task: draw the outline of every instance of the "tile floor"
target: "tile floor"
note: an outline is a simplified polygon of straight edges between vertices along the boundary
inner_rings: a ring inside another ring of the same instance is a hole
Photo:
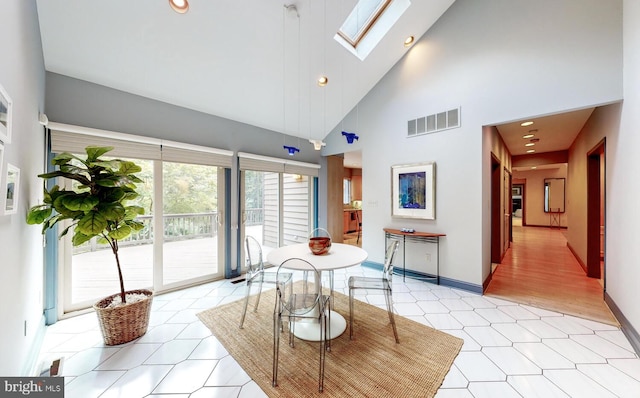
[[[437,398],[468,397],[482,398],[537,397],[575,397],[579,398],[640,397],[640,360],[621,331],[611,326],[424,282],[396,277],[393,282],[396,313],[464,339],[465,343],[438,393]],[[48,327],[41,355],[42,364],[48,364],[54,359],[64,356],[63,373],[66,384],[66,397],[127,397],[199,398],[204,397],[258,397],[266,396],[195,316],[200,311],[241,298],[244,293],[244,285],[224,280],[155,297],[149,331],[137,341],[115,347],[108,347],[103,345],[95,314],[91,313],[64,320]],[[378,275],[379,271],[358,266],[335,272],[336,290],[346,293],[348,275]],[[384,296],[378,294],[359,297],[384,309]]]

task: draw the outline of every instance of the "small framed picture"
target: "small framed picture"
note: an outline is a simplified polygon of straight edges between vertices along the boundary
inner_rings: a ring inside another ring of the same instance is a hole
[[[4,146],[0,141],[0,184],[2,181],[3,164],[4,152]],[[1,183],[0,185],[1,187]]]
[[[0,84],[0,142],[7,144],[11,142],[12,111],[12,102],[9,96],[3,87]]]
[[[404,218],[435,219],[435,162],[422,163],[405,165],[392,165],[392,216]]]
[[[11,164],[7,163],[6,174],[4,188],[4,213],[5,215],[17,213],[19,194],[20,172],[19,168]]]

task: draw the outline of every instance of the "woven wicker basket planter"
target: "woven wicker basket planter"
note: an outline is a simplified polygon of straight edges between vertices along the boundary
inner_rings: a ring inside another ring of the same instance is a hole
[[[96,303],[93,307],[97,314],[104,340],[105,345],[117,345],[129,342],[145,334],[148,326],[153,295],[152,291],[146,290],[132,290],[125,293],[143,294],[147,296],[146,299],[111,308],[106,308],[119,293],[105,298]]]

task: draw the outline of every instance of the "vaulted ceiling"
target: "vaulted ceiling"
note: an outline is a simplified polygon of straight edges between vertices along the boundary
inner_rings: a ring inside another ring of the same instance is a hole
[[[357,0],[190,0],[190,10],[184,14],[178,14],[171,9],[167,0],[121,0],[99,1],[73,0],[38,0],[37,4],[46,70],[187,108],[303,138],[322,139],[331,130],[410,48],[404,47],[403,40],[410,35],[420,38],[441,16],[455,0],[415,0],[366,59],[362,62],[333,39],[335,34],[355,5]],[[329,85],[320,88],[315,82],[321,74],[329,77]],[[298,12],[285,8],[293,3]]]

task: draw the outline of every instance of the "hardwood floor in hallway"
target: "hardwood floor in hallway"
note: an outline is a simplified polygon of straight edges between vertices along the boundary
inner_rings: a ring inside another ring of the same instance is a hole
[[[619,324],[604,301],[602,285],[598,279],[588,278],[580,265],[567,246],[567,241],[561,229],[513,226],[513,243],[493,274],[492,279],[484,295],[495,297],[592,320],[618,326]]]

